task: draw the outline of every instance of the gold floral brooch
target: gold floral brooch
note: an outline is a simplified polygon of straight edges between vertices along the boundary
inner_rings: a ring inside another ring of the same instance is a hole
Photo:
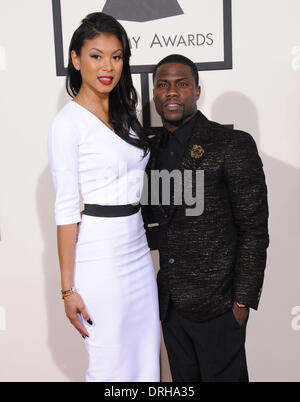
[[[192,148],[190,153],[192,158],[197,159],[201,158],[203,155],[205,151],[204,150],[201,145],[194,145]]]

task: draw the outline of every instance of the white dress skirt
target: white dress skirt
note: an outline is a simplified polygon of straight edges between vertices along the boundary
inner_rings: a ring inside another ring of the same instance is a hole
[[[84,214],[80,217],[80,194],[84,204],[119,205],[135,203],[140,199],[145,169],[149,156],[143,158],[143,151],[127,143],[108,128],[90,112],[72,100],[60,111],[51,124],[48,139],[48,149],[49,161],[56,193],[55,210],[56,225],[79,223],[79,233],[75,251],[74,285],[82,298],[93,325],[90,325],[81,319],[89,335],[85,342],[89,358],[89,365],[86,375],[86,380],[92,382],[160,382],[160,330],[157,289],[155,273],[140,211],[130,216],[112,217],[95,217]]]

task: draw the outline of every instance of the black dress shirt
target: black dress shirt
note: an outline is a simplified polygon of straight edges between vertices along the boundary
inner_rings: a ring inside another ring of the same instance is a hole
[[[161,148],[159,150],[156,169],[161,170],[165,169],[171,171],[178,168],[183,156],[184,151],[187,145],[193,130],[194,125],[197,120],[197,116],[199,112],[197,112],[192,118],[173,132],[171,132],[164,128],[163,137],[164,137]]]
[[[162,142],[157,158],[157,162],[156,169],[160,171],[162,170],[166,170],[170,172],[174,170],[179,168],[184,152],[187,146],[193,130],[199,111],[193,117],[173,132],[171,132],[165,128],[163,130],[163,138]],[[159,198],[160,202],[164,207],[166,212],[169,213],[169,204],[164,204],[162,201],[162,183],[160,180],[159,193]],[[173,194],[174,190],[174,183],[171,179],[170,188],[170,193]]]

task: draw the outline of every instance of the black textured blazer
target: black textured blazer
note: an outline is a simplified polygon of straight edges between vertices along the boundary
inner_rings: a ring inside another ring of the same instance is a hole
[[[175,308],[185,317],[198,322],[203,321],[223,313],[232,306],[233,301],[237,301],[257,310],[262,288],[266,263],[266,250],[269,244],[267,191],[262,164],[253,138],[245,132],[234,130],[210,121],[199,111],[194,128],[178,169],[182,172],[187,169],[193,171],[192,187],[194,196],[196,170],[204,170],[204,210],[200,216],[186,216],[187,205],[174,205],[174,195],[171,199],[171,206],[168,212],[162,205],[145,206],[141,208],[146,225],[155,222],[159,223],[158,232],[158,247],[160,258],[160,270],[158,274],[158,283],[161,320],[165,319],[168,304],[171,298]],[[150,160],[147,167],[148,177],[155,169],[158,150],[164,135],[158,131],[152,140],[153,146]],[[149,186],[149,200],[152,192]]]

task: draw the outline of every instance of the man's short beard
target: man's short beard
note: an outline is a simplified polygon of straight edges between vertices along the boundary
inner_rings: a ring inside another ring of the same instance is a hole
[[[164,109],[162,112],[162,119],[169,124],[173,125],[174,126],[180,126],[183,122],[185,119],[185,107],[183,106],[182,114],[180,119],[176,120],[170,120],[165,116]]]

